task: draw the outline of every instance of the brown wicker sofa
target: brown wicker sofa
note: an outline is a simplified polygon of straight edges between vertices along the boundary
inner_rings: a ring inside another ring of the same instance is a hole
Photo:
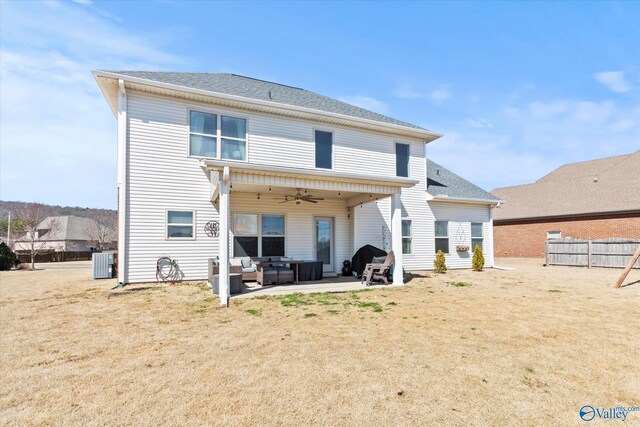
[[[257,262],[264,261],[271,261],[275,262],[280,261],[283,257],[234,257],[230,259],[230,273],[241,273],[243,282],[258,282],[262,285],[266,282],[271,282],[267,280],[261,272],[262,267],[256,265]],[[213,274],[219,274],[219,267],[215,258],[209,258],[209,281],[211,281]],[[284,263],[289,259],[286,257]]]

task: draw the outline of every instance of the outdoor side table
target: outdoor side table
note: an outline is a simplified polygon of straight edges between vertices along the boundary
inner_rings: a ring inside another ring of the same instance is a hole
[[[293,283],[294,281],[294,271],[290,269],[286,268],[279,268],[278,270],[277,268],[278,276],[278,284]]]
[[[230,294],[238,294],[243,292],[243,288],[242,273],[233,273],[229,275],[230,279]],[[212,290],[213,294],[218,295],[219,293],[219,274],[213,274],[212,277]]]

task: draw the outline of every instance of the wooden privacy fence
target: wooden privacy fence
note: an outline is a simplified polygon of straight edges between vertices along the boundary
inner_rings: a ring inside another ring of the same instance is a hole
[[[39,263],[48,262],[79,261],[77,260],[92,260],[92,251],[68,251],[66,252],[46,252],[40,253],[35,256],[35,262]],[[27,263],[31,262],[30,254],[28,253],[21,252],[16,254],[21,263]]]
[[[567,238],[562,239],[552,239],[546,241],[546,265],[553,265],[574,266],[587,267],[601,267],[624,268],[627,264],[640,244],[640,239],[628,239],[616,238],[592,240],[582,240]],[[639,259],[632,268],[640,268],[640,260]]]

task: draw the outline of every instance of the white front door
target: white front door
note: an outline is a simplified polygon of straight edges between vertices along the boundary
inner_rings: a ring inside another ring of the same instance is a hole
[[[334,257],[334,219],[331,217],[315,217],[314,220],[315,224],[314,228],[315,232],[315,245],[316,261],[323,261],[323,272],[335,272]]]

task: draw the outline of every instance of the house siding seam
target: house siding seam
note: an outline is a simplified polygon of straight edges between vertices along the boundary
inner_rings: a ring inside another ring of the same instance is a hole
[[[565,218],[521,220],[502,220],[494,222],[495,246],[495,254],[500,257],[545,257],[545,243],[548,231],[561,231],[563,237],[570,237],[582,239],[621,238],[640,238],[640,212],[624,214],[596,215],[574,218],[576,217]]]

